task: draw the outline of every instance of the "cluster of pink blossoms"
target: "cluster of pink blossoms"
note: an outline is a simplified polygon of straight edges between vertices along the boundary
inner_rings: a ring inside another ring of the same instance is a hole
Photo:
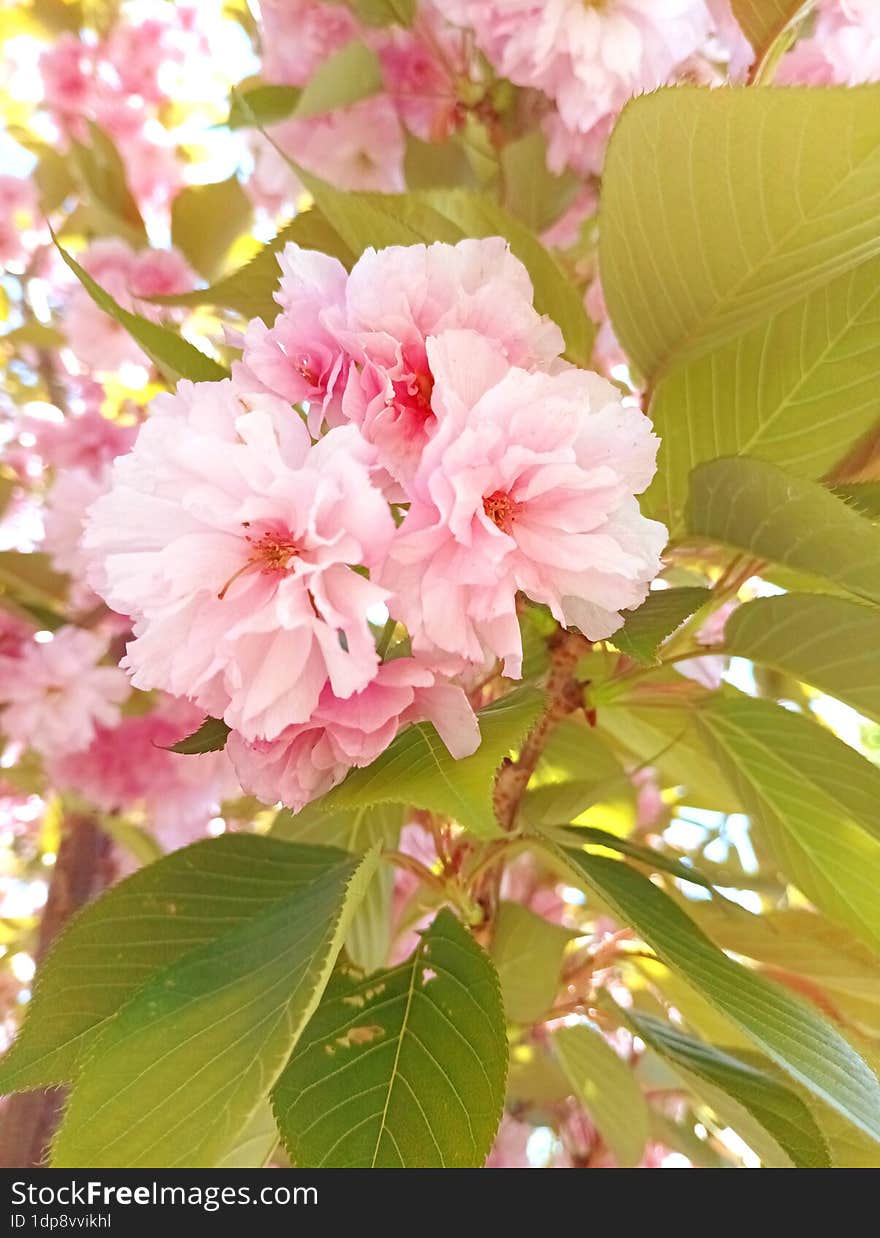
[[[92,563],[91,584],[113,609],[132,617],[134,635],[124,659],[135,686],[184,696],[234,729],[228,750],[245,789],[297,808],[336,784],[351,767],[371,763],[407,722],[430,719],[455,757],[467,755],[480,743],[477,723],[464,690],[452,677],[500,662],[510,678],[522,673],[517,594],[547,605],[558,620],[595,640],[609,636],[622,622],[620,610],[639,605],[659,567],[666,529],[641,515],[635,497],[653,476],[657,443],[647,419],[602,378],[565,363],[559,329],[534,309],[529,275],[500,238],[365,252],[349,275],[334,258],[288,245],[281,257],[280,312],[272,327],[252,322],[231,380],[180,386],[156,400],[131,453],[115,463],[111,488],[91,509],[84,544]],[[387,612],[400,625],[389,657],[369,620]]]

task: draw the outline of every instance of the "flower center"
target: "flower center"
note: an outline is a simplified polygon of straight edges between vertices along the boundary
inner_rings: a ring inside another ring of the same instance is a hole
[[[223,600],[232,584],[248,572],[257,571],[265,575],[286,575],[289,570],[290,561],[299,555],[299,547],[288,530],[270,528],[257,535],[247,533],[245,539],[251,548],[249,558],[227,581],[217,595],[219,600]],[[243,528],[250,528],[250,522],[243,522]]]
[[[432,417],[431,400],[434,382],[433,377],[429,371],[415,371],[402,380],[394,382],[394,391],[395,403],[425,419]]]
[[[507,493],[499,490],[483,498],[483,509],[488,518],[503,532],[510,533],[515,515],[516,504]]]

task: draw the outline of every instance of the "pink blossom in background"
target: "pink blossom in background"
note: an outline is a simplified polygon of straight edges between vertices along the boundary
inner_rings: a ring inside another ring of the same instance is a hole
[[[598,275],[589,286],[584,301],[585,309],[597,327],[593,348],[593,361],[599,371],[610,377],[618,368],[628,368],[628,360],[617,338],[612,326],[600,279]]]
[[[666,808],[657,779],[656,771],[648,765],[635,771],[630,776],[636,792],[636,806],[637,828],[641,830],[650,830],[663,818]]]
[[[346,107],[314,116],[284,121],[268,130],[273,139],[287,155],[304,168],[341,189],[393,193],[403,192],[405,185],[403,170],[404,144],[403,132],[394,105],[386,95],[377,95],[362,99]],[[289,182],[293,177],[288,167],[285,174]]]
[[[97,600],[84,582],[87,561],[81,543],[86,513],[94,501],[108,489],[110,478],[109,465],[105,465],[103,471],[97,474],[80,468],[65,470],[56,478],[48,494],[45,507],[43,548],[49,555],[57,571],[71,575],[75,590],[86,590],[86,596]]]
[[[119,705],[130,692],[126,677],[118,667],[98,665],[107,653],[107,639],[98,633],[68,626],[59,629],[48,642],[29,642],[17,657],[0,659],[0,727],[7,739],[20,742],[48,755],[77,751],[89,745],[98,726],[114,726],[119,718]]]
[[[406,657],[382,664],[371,683],[346,699],[338,699],[327,684],[308,722],[286,728],[275,740],[248,744],[233,732],[228,743],[228,751],[243,788],[268,803],[279,801],[296,810],[339,783],[350,768],[366,766],[378,757],[407,723],[428,719],[435,726],[454,757],[468,756],[479,745],[479,731],[475,717],[463,689],[440,681],[431,670]]]
[[[393,933],[393,940],[388,966],[395,966],[410,956],[418,944],[420,932],[427,928],[434,917],[435,910],[426,911],[412,922],[409,913],[413,899],[422,888],[419,876],[403,867],[395,869],[392,895],[391,918]],[[416,860],[429,870],[434,869],[438,859],[434,838],[429,830],[418,822],[409,822],[402,827],[397,848],[404,854]]]
[[[167,311],[140,298],[182,292],[194,286],[195,277],[182,255],[173,250],[134,250],[123,241],[116,239],[95,241],[80,259],[85,270],[124,307],[156,321]],[[70,346],[80,361],[96,371],[112,371],[126,363],[149,364],[143,352],[124,327],[98,307],[84,288],[77,286],[70,292],[65,313],[65,328]]]
[[[336,696],[346,698],[368,686],[379,664],[365,612],[387,595],[350,565],[375,566],[383,557],[395,527],[387,505],[370,479],[371,453],[352,426],[332,430],[313,448],[305,425],[286,403],[264,394],[249,394],[228,380],[221,383],[181,383],[176,393],[158,397],[131,453],[115,462],[112,490],[92,507],[85,543],[93,559],[92,585],[114,610],[132,615],[136,639],[129,644],[125,662],[136,688],[157,688],[195,700],[207,713],[222,717],[249,739],[275,739],[286,727],[308,721],[328,680]]]
[[[41,54],[39,64],[45,102],[50,109],[65,118],[79,118],[90,105],[96,80],[96,49],[87,46],[75,34],[64,32],[57,37],[52,46]]]
[[[81,794],[105,812],[124,812],[143,807],[154,832],[169,847],[183,846],[204,832],[208,820],[216,813],[223,798],[236,792],[237,787],[229,760],[224,751],[184,757],[166,750],[173,744],[195,731],[202,721],[203,713],[188,703],[168,698],[156,709],[142,715],[124,718],[114,726],[97,726],[92,742],[82,751],[55,757],[50,755],[47,772],[58,787]]]
[[[437,142],[445,139],[457,128],[458,118],[456,77],[467,77],[466,40],[462,33],[445,24],[430,6],[422,5],[413,30],[393,27],[376,40],[386,88],[404,125],[423,142]]]
[[[720,687],[727,660],[723,654],[709,654],[675,664],[675,670],[712,691]],[[698,630],[696,637],[699,644],[710,646],[723,643],[725,625],[730,615],[739,605],[739,600],[735,598],[726,602],[715,611]]]
[[[528,1157],[528,1143],[534,1131],[533,1127],[527,1123],[519,1121],[506,1112],[502,1118],[493,1146],[484,1166],[488,1169],[527,1169],[532,1167]]]
[[[522,649],[515,604],[517,590],[548,606],[561,623],[579,628],[592,641],[609,636],[623,622],[619,610],[639,605],[659,567],[667,530],[641,516],[635,497],[653,477],[657,444],[648,421],[639,411],[622,406],[617,390],[597,375],[572,368],[553,375],[511,368],[491,343],[472,331],[451,331],[427,342],[434,381],[433,407],[440,411],[440,428],[426,446],[410,489],[411,503],[380,578],[393,595],[389,608],[410,630],[415,651],[428,655],[445,654],[478,664],[491,654],[503,660],[506,675],[520,677]]]
[[[838,84],[852,86],[880,80],[880,6],[876,0],[821,0],[813,29],[809,37],[800,39],[780,63],[775,78],[776,84],[817,86]]]
[[[324,3],[317,0],[260,0],[263,57],[262,74],[266,81],[301,86],[309,80],[320,65],[360,34],[360,27],[350,8],[341,3]]]
[[[478,44],[498,72],[516,84],[540,90],[555,102],[561,125],[572,134],[588,134],[602,120],[618,112],[629,97],[668,82],[677,66],[702,47],[711,31],[711,19],[703,0],[609,0],[599,6],[571,0],[434,0],[440,10],[451,22],[473,29]]]
[[[56,420],[26,416],[22,418],[22,428],[31,432],[36,439],[35,449],[47,465],[56,470],[83,470],[95,477],[101,476],[105,466],[118,456],[128,451],[134,442],[137,430],[136,426],[123,424],[109,419],[96,410],[88,410],[83,413]]]
[[[9,175],[0,175],[0,266],[7,266],[22,259],[26,255],[25,233],[36,225],[38,214],[37,194],[33,183],[29,180]]]

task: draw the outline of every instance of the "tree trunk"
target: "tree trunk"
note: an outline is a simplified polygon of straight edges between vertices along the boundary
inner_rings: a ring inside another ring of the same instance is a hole
[[[55,939],[75,912],[97,894],[107,883],[111,875],[111,840],[99,828],[90,816],[71,814],[64,819],[61,840],[47,900],[42,917],[35,950],[35,960],[38,968]],[[65,1088],[54,1088],[12,1095],[0,1111],[0,1166],[8,1168],[32,1168],[44,1164],[48,1147],[61,1113]]]

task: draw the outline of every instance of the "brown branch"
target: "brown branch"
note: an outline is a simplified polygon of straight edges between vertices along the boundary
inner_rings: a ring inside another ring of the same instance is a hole
[[[38,966],[73,914],[99,892],[107,883],[111,874],[111,841],[90,816],[72,813],[64,820],[63,831],[48,897],[41,921],[34,956]],[[9,1098],[0,1113],[0,1166],[8,1168],[32,1168],[44,1164],[49,1143],[59,1118],[64,1097],[63,1087],[16,1094]]]
[[[521,801],[529,781],[536,768],[550,734],[559,721],[583,707],[583,687],[574,676],[575,667],[580,659],[592,646],[580,633],[560,631],[551,640],[551,662],[547,683],[547,707],[526,739],[516,761],[506,759],[499,770],[494,789],[493,804],[498,820],[505,830],[512,831]]]

